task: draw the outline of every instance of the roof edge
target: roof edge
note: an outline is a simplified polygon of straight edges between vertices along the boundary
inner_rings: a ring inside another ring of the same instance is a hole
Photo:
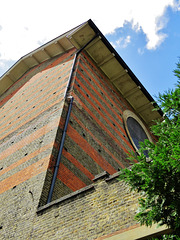
[[[115,57],[117,60],[122,66],[122,67],[128,71],[128,73],[138,87],[139,85],[141,89],[144,94],[151,103],[153,103],[153,106],[158,108],[158,111],[161,116],[163,116],[163,112],[159,107],[155,100],[154,99],[142,84],[136,76],[124,61],[117,52],[106,38],[99,29],[90,18],[88,21],[88,23],[93,30],[94,30],[96,34],[98,33],[101,38],[101,39],[106,46],[109,50],[111,52],[115,54]]]
[[[46,60],[50,59],[62,53],[64,48],[64,52],[74,47],[70,41],[68,40],[67,35],[71,34],[79,29],[84,26],[88,22],[85,22],[68,31],[51,40],[39,47],[23,56],[19,59],[1,76],[0,77],[0,96],[12,86],[19,78],[23,76],[23,74],[29,70],[33,67],[41,63]],[[57,50],[56,54],[52,54],[54,55],[49,54],[49,58],[46,49],[54,44],[58,43],[60,45],[59,41],[63,40],[68,42],[65,43],[65,47],[63,46],[59,46],[59,53]],[[42,52],[43,51],[45,51],[44,57],[40,57],[40,55],[38,60],[36,56],[39,52],[39,56]],[[15,74],[15,73],[18,68],[22,68],[19,74]],[[28,59],[29,59],[31,58],[30,64],[27,64]],[[32,60],[33,56],[36,59]],[[63,49],[61,51],[60,47],[61,48]]]

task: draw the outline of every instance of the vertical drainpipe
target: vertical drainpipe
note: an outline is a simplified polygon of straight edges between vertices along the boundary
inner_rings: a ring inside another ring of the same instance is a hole
[[[75,63],[76,65],[77,58],[80,52],[88,45],[97,37],[100,35],[98,34],[97,34],[89,41],[80,49],[76,52],[70,74],[67,87],[65,94],[65,101],[69,99],[70,99],[69,103],[68,110],[65,122],[64,128],[62,134],[61,142],[60,146],[56,163],[54,167],[54,172],[50,188],[47,201],[47,204],[51,202],[53,192],[57,176],[61,159],[63,147],[64,147],[65,138],[67,130],[67,128],[70,116],[71,111],[74,98],[71,96],[67,96],[69,90],[70,90],[73,74],[75,67]]]

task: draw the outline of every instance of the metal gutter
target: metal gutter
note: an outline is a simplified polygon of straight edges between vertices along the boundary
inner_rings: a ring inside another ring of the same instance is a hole
[[[81,48],[75,53],[75,55],[72,68],[71,67],[71,71],[69,79],[68,84],[65,95],[65,99],[67,96],[67,94],[70,89],[71,83],[72,78],[75,66],[79,53],[92,42],[95,38],[99,36],[98,32],[94,37],[90,40]]]
[[[73,76],[74,71],[78,56],[82,50],[92,42],[99,34],[96,34],[93,38],[89,40],[86,44],[75,53],[75,55],[69,79],[67,87],[65,94],[65,100],[66,100],[70,99],[67,116],[65,122],[65,124],[62,135],[61,142],[57,159],[56,164],[54,168],[54,172],[50,188],[47,201],[47,204],[51,202],[52,198],[52,196],[56,180],[58,172],[61,159],[63,147],[64,147],[65,138],[66,136],[67,128],[69,121],[71,111],[73,103],[74,98],[72,96],[68,96],[68,93],[70,89]]]
[[[68,124],[70,116],[71,111],[74,98],[72,97],[71,96],[70,101],[68,111],[66,119],[65,124],[62,135],[60,147],[57,159],[56,164],[54,168],[54,172],[50,188],[47,201],[47,204],[51,202],[53,192],[57,176],[57,175],[59,168],[60,163],[62,154],[62,152],[64,145],[67,129]]]

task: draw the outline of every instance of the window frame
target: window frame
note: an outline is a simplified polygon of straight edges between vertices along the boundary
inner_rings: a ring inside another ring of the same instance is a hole
[[[137,115],[133,112],[129,110],[125,110],[123,113],[123,120],[126,132],[129,139],[131,143],[136,151],[136,152],[140,154],[139,150],[133,140],[129,131],[127,123],[127,119],[130,117],[135,119],[139,124],[144,131],[149,141],[153,142],[153,141],[150,134],[144,124]]]

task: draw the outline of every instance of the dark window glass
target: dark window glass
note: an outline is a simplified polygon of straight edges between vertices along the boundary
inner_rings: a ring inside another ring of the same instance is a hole
[[[143,142],[144,142],[145,139],[148,139],[148,137],[145,132],[141,126],[134,118],[130,117],[128,117],[127,120],[127,125],[129,132],[130,135],[132,140],[137,148],[138,149],[140,148],[140,144],[138,143]],[[148,155],[148,154],[146,150],[144,153],[147,157]]]

